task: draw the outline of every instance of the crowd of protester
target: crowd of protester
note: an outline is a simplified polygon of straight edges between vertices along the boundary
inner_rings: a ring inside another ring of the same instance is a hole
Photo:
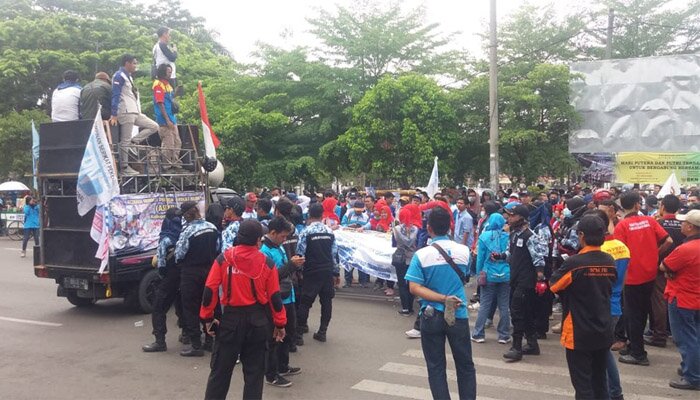
[[[498,310],[497,343],[508,347],[502,356],[506,363],[541,354],[538,341],[560,332],[577,398],[624,398],[616,362],[645,366],[651,364],[644,346],[664,347],[672,336],[682,360],[672,388],[700,390],[698,327],[700,303],[700,203],[694,190],[657,199],[654,193],[630,187],[592,190],[575,186],[567,190],[529,191],[446,190],[432,197],[417,189],[397,197],[389,191],[380,196],[351,189],[339,194],[328,189],[324,194],[284,192],[278,188],[233,197],[209,207],[204,218],[193,202],[169,211],[164,222],[157,260],[163,277],[153,318],[155,341],[142,349],[149,352],[165,351],[165,312],[180,298],[183,356],[202,356],[206,350],[214,351],[206,398],[225,398],[235,362],[244,363],[244,398],[261,398],[263,382],[279,387],[291,387],[289,377],[301,373],[301,368],[292,366],[289,356],[304,344],[304,334],[309,332],[308,312],[317,297],[321,305],[321,318],[313,339],[326,342],[335,290],[352,287],[373,288],[400,299],[399,315],[416,318],[406,336],[421,339],[433,397],[443,398],[447,392],[445,353],[438,344],[449,341],[456,361],[460,398],[475,398],[476,384],[471,343],[484,344]],[[390,233],[397,283],[372,277],[362,271],[346,270],[341,283],[335,233],[338,229]],[[465,284],[471,275],[476,281],[477,292],[468,297]],[[472,334],[466,321],[469,309],[477,314]],[[561,322],[550,328],[553,311],[561,311]]]

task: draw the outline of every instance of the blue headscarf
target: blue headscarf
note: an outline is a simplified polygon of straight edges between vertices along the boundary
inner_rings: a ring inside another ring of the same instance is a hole
[[[166,213],[166,215],[161,226],[160,239],[166,237],[170,238],[173,243],[176,243],[181,233],[182,229],[182,222],[181,217],[179,214],[179,208],[170,208]]]
[[[546,224],[548,225],[551,219],[551,205],[548,203],[544,203],[538,207],[530,213],[529,220],[530,227],[533,229],[541,224]]]

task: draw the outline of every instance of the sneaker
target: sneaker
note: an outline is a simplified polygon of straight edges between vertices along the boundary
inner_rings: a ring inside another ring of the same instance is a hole
[[[122,169],[121,172],[122,175],[129,175],[127,176],[139,175],[139,172],[129,166],[126,166],[128,167]]]
[[[25,258],[26,256],[26,251],[21,251],[21,258]]]
[[[292,386],[292,382],[279,375],[273,380],[270,380],[266,378],[265,381],[269,385],[278,387],[285,388]]]
[[[472,342],[479,343],[483,343],[485,342],[485,338],[481,337],[477,338],[472,336],[471,339]]]
[[[484,329],[487,329],[493,327],[493,320],[489,319],[487,319],[487,320],[484,327],[486,328]]]
[[[160,342],[156,341],[156,342],[142,346],[142,350],[145,352],[149,353],[154,352],[163,352],[167,351],[167,346],[165,342]]]
[[[406,336],[410,338],[421,338],[421,334],[420,330],[415,329],[411,329],[411,330],[405,332]]]
[[[666,345],[666,340],[662,339],[655,339],[652,337],[645,336],[643,340],[644,340],[645,345],[656,347],[665,348],[667,344]]]
[[[319,332],[321,331],[314,333],[313,336],[314,339],[320,342],[326,342],[327,338],[326,337],[326,333],[324,332]]]
[[[399,313],[398,314],[402,316],[407,317],[411,316],[415,313],[413,311],[405,310],[401,310],[397,312]]]
[[[504,344],[504,345],[509,343],[513,340],[510,337],[503,339],[504,338],[498,339],[498,343],[500,344]]]
[[[514,348],[511,348],[507,353],[503,354],[503,357],[506,362],[517,362],[521,360],[522,360],[522,352]]]
[[[280,372],[279,375],[283,377],[286,376],[291,376],[300,374],[302,371],[303,370],[299,367],[288,367],[287,371],[283,372]]]
[[[180,355],[184,357],[200,357],[204,356],[204,350],[201,348],[195,348],[190,345],[184,349],[180,352]]]
[[[621,350],[625,348],[626,346],[626,342],[622,341],[615,341],[617,342],[613,343],[610,349],[611,351],[616,352]]]
[[[649,366],[651,364],[650,363],[647,357],[644,357],[640,359],[636,358],[630,354],[626,354],[619,357],[618,361],[621,363],[635,365],[645,366]]]
[[[699,391],[700,389],[700,385],[694,385],[689,382],[683,377],[679,377],[679,378],[672,380],[669,382],[669,386],[676,389],[686,390],[690,390]]]

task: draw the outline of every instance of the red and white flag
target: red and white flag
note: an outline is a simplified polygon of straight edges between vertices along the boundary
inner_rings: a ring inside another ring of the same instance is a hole
[[[204,144],[205,148],[205,153],[207,156],[216,158],[216,153],[215,149],[219,147],[220,141],[211,127],[208,117],[207,109],[201,81],[198,81],[198,89],[200,112],[202,123]]]

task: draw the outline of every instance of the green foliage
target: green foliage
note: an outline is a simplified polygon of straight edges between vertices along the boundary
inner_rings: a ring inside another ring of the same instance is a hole
[[[24,110],[20,112],[12,111],[0,116],[0,154],[9,155],[14,155],[9,157],[0,157],[0,176],[24,181],[30,183],[32,179],[25,179],[24,174],[31,174],[32,168],[32,158],[31,154],[32,140],[31,121],[33,120],[37,129],[40,129],[40,124],[46,122],[51,122],[45,113],[39,110],[34,109],[32,110]]]

